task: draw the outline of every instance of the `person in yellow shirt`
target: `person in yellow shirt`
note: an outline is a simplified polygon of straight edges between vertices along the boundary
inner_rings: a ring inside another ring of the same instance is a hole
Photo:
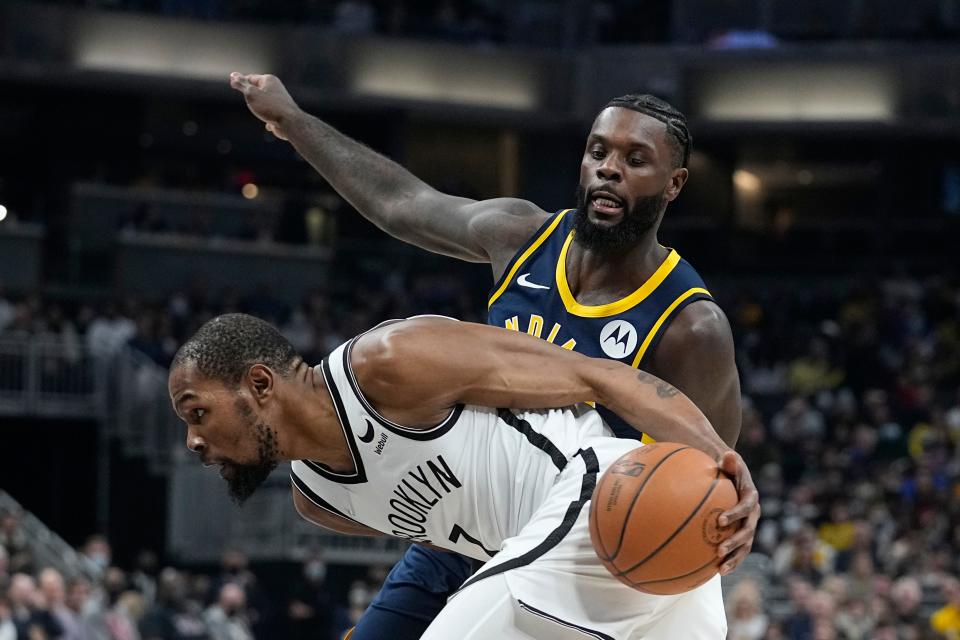
[[[942,591],[947,604],[938,610],[931,616],[931,628],[947,640],[960,640],[960,581],[951,577],[946,580],[942,586]]]
[[[830,521],[819,525],[819,538],[840,553],[849,551],[853,545],[856,526],[850,517],[847,505],[841,502],[837,502],[832,506]]]

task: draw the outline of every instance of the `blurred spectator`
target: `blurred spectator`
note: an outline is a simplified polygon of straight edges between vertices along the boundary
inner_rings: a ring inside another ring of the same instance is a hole
[[[106,537],[99,535],[91,535],[86,541],[81,550],[81,555],[85,562],[89,571],[94,575],[98,577],[103,576],[106,569],[110,566],[112,553],[110,545]]]
[[[944,638],[951,640],[960,640],[960,582],[956,578],[950,577],[943,582],[942,593],[946,604],[934,612],[930,620],[931,628]]]
[[[145,612],[145,602],[142,594],[132,591],[127,591],[121,594],[104,618],[104,626],[108,640],[140,640],[138,625]]]
[[[788,376],[788,387],[791,392],[799,395],[810,396],[824,389],[833,389],[840,385],[844,378],[844,373],[837,368],[831,361],[829,357],[828,344],[822,339],[816,339],[811,341],[807,354],[796,359],[789,365]]]
[[[0,640],[17,640],[17,631],[16,626],[13,621],[10,606],[4,594],[0,593]]]
[[[5,547],[0,543],[0,595],[4,594],[9,578],[9,556]]]
[[[132,319],[122,316],[115,302],[110,302],[105,306],[103,315],[98,315],[87,329],[86,340],[90,353],[98,357],[108,357],[114,355],[136,335],[137,326]]]
[[[226,583],[221,587],[217,601],[206,610],[204,617],[212,640],[253,640],[253,635],[246,617],[245,606],[245,592],[239,585],[232,583]],[[324,635],[317,629],[313,637],[321,639]]]
[[[808,401],[802,398],[795,397],[786,404],[785,408],[775,414],[771,423],[774,434],[781,443],[793,443],[808,439],[821,440],[825,431],[825,422],[822,413],[810,405]]]
[[[37,587],[33,577],[23,573],[19,573],[12,576],[8,594],[12,619],[16,628],[18,638],[39,638],[44,639],[61,638],[63,631],[62,627],[47,607],[46,601],[41,591]]]
[[[4,295],[4,286],[2,281],[0,281],[0,335],[10,325],[13,320],[15,312],[14,306]]]
[[[39,584],[46,601],[49,610],[62,629],[62,640],[85,640],[80,618],[66,606],[66,591],[63,577],[57,569],[47,568],[39,574]]]
[[[161,571],[158,582],[157,600],[154,606],[147,610],[140,622],[139,630],[142,640],[206,640],[210,638],[201,615],[199,603],[190,600],[188,596],[188,583],[185,575],[175,569],[169,567]]]
[[[24,551],[28,550],[28,540],[26,534],[21,528],[19,515],[15,512],[4,509],[0,511],[0,544],[6,549],[10,556],[13,556]]]
[[[831,571],[833,556],[833,550],[816,536],[812,527],[802,526],[799,530],[781,544],[775,552],[773,560],[775,575],[786,575],[801,576],[807,580],[815,583]]]
[[[142,596],[144,601],[148,606],[153,604],[156,596],[156,576],[158,569],[158,559],[155,552],[148,550],[142,550],[137,555],[134,568],[130,575],[130,582]]]
[[[762,640],[766,633],[768,625],[767,616],[763,614],[762,599],[759,587],[753,580],[743,579],[736,586],[728,598],[726,605],[728,613],[728,640]]]
[[[890,596],[893,606],[893,612],[897,628],[902,632],[920,629],[922,623],[920,612],[920,608],[922,597],[922,591],[918,579],[909,576],[898,579],[891,587]]]
[[[270,628],[272,620],[271,600],[260,586],[256,577],[249,567],[249,560],[246,554],[237,549],[226,549],[221,558],[221,573],[213,582],[213,593],[220,593],[221,588],[227,584],[236,584],[244,590],[245,598],[245,615],[255,634],[259,636],[266,629]]]
[[[835,561],[844,569],[848,566],[849,562],[845,560],[841,562],[840,556],[849,553],[853,546],[855,531],[855,526],[850,518],[848,506],[843,501],[839,501],[831,507],[829,520],[820,525],[819,532],[819,539],[830,546],[837,554]]]
[[[870,612],[866,601],[861,599],[853,599],[848,602],[844,608],[837,613],[836,620],[836,627],[839,632],[839,636],[845,640],[867,640],[876,626],[876,620]]]
[[[67,581],[65,604],[74,615],[82,619],[97,611],[97,606],[92,597],[92,585],[85,577],[74,577]]]
[[[291,640],[324,639],[333,638],[335,629],[341,628],[334,623],[338,612],[342,607],[336,604],[326,585],[327,567],[322,555],[315,554],[305,560],[301,569],[301,575],[291,592],[287,607],[286,624],[286,636]]]

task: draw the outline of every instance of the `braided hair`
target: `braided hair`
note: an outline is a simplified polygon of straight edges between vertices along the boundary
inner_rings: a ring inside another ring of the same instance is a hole
[[[628,94],[613,99],[606,104],[604,108],[615,107],[630,109],[652,117],[664,123],[669,134],[668,138],[671,148],[675,167],[686,167],[689,159],[692,139],[688,129],[686,116],[667,102],[650,94]]]

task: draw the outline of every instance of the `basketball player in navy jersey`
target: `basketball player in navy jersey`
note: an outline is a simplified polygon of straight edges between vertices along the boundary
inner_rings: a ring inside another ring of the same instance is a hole
[[[702,410],[723,440],[733,447],[740,432],[739,384],[729,324],[694,269],[675,252],[657,243],[657,231],[668,203],[678,196],[687,179],[690,137],[683,114],[653,96],[624,96],[608,103],[591,128],[581,166],[576,209],[549,214],[530,202],[509,198],[475,201],[440,193],[396,164],[299,109],[279,80],[271,75],[231,75],[231,86],[242,92],[251,111],[277,136],[290,142],[335,189],[363,215],[391,235],[435,252],[474,262],[490,262],[496,283],[489,300],[489,323],[541,337],[561,347],[643,368],[681,389]],[[352,640],[414,638],[471,570],[466,561],[414,546],[392,572],[385,586],[357,627]],[[726,573],[745,556],[760,513],[757,505],[730,544],[731,554],[721,571]],[[618,435],[636,437],[620,418],[600,406],[606,420]],[[720,598],[718,581],[704,587]]]
[[[688,615],[687,596],[648,596],[620,583],[602,564],[590,542],[588,504],[599,475],[639,443],[615,437],[597,413],[579,402],[586,398],[598,400],[653,436],[703,450],[732,473],[740,502],[723,515],[734,521],[747,516],[757,493],[743,460],[718,437],[701,411],[674,387],[650,374],[619,363],[559,349],[528,335],[431,315],[386,322],[336,348],[317,367],[305,364],[279,330],[246,314],[227,314],[207,322],[176,354],[169,375],[169,392],[175,411],[187,423],[186,444],[206,465],[218,465],[236,501],[246,500],[279,462],[290,459],[293,500],[300,514],[316,524],[349,533],[384,534],[441,547],[488,563],[468,579],[422,636],[428,640],[508,640],[580,637],[626,640],[712,639],[725,637],[725,616],[721,601],[702,602],[695,615]]]

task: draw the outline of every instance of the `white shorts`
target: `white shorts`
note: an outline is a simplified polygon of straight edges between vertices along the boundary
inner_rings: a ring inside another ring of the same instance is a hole
[[[426,640],[457,638],[470,639],[519,639],[542,638],[549,640],[583,639],[648,640],[720,640],[726,637],[726,620],[718,576],[694,590],[675,596],[646,595],[621,583],[607,571],[594,551],[589,534],[589,499],[598,476],[621,455],[640,446],[638,442],[604,437],[589,441],[584,451],[568,462],[546,500],[517,535],[506,540],[497,555],[473,576],[452,597],[422,637]]]

